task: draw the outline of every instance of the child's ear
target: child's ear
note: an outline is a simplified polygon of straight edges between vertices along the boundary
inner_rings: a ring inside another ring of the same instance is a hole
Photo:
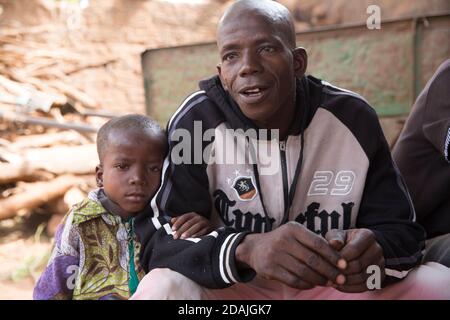
[[[222,86],[225,90],[225,91],[229,91],[228,90],[226,83],[222,77],[221,63],[218,63],[216,66],[218,73]]]
[[[98,164],[95,169],[95,173],[96,179],[97,187],[103,187],[103,169],[102,164]]]
[[[302,47],[296,47],[292,52],[293,56],[294,70],[296,77],[301,78],[306,72],[308,59],[306,50]]]

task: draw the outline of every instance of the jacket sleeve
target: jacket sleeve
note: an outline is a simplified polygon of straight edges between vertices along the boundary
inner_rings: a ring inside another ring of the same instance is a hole
[[[210,288],[224,288],[236,282],[249,281],[254,275],[251,270],[238,273],[235,264],[234,251],[246,233],[239,233],[230,228],[221,228],[209,234],[199,238],[181,239],[174,240],[171,228],[170,218],[189,212],[195,212],[209,219],[211,214],[212,204],[205,160],[202,156],[209,141],[203,142],[198,147],[193,140],[198,138],[195,134],[202,134],[207,129],[215,126],[211,123],[213,116],[209,116],[205,121],[201,120],[208,106],[205,102],[206,96],[198,94],[185,101],[180,109],[168,124],[169,153],[163,166],[162,183],[160,188],[151,202],[151,211],[136,218],[136,232],[142,245],[140,257],[143,268],[147,273],[154,268],[168,268],[182,274],[201,285]],[[197,106],[203,110],[200,114],[196,112]]]
[[[373,231],[377,241],[383,249],[385,264],[386,277],[385,285],[404,278],[413,267],[420,263],[424,246],[425,233],[422,227],[415,222],[415,212],[405,184],[396,166],[392,160],[388,145],[378,121],[375,119],[376,125],[374,136],[374,152],[369,160],[370,164],[359,214],[356,223],[357,228],[367,228]]]
[[[237,246],[247,234],[243,232],[239,233],[230,228],[221,228],[199,238],[173,239],[170,223],[163,217],[148,217],[141,216],[136,219],[136,232],[144,244],[141,254],[141,262],[146,272],[156,268],[167,268],[180,273],[206,288],[224,288],[238,282],[250,281],[255,275],[252,270],[237,271],[234,252]]]
[[[423,119],[422,129],[426,138],[439,152],[446,161],[450,164],[450,157],[449,153],[450,143],[450,92],[449,88],[450,78],[450,59],[448,59],[439,67],[432,79],[427,86],[426,90],[425,105],[425,112]]]

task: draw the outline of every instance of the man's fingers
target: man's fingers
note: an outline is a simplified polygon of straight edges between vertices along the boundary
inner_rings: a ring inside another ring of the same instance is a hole
[[[349,293],[359,293],[363,292],[368,291],[367,285],[364,283],[365,284],[351,285],[340,285],[334,286],[334,288],[342,292]]]
[[[341,268],[345,269],[346,265],[345,261],[338,252],[331,247],[325,239],[309,230],[303,226],[297,223],[288,223],[289,226],[298,242],[312,251],[317,253],[328,261],[334,266],[338,266]],[[314,269],[314,265],[310,265],[307,261],[303,261],[307,264]],[[310,259],[315,260],[313,257]]]
[[[301,279],[315,285],[324,286],[328,283],[328,279],[320,274],[313,270],[302,262],[301,262],[294,257],[287,254],[282,262],[282,266],[286,269],[291,273],[295,275]]]
[[[355,259],[362,255],[375,241],[374,234],[370,230],[366,229],[356,229],[348,231],[350,232],[347,235],[347,243],[344,247],[340,252],[342,256],[346,261],[350,261]]]
[[[329,231],[328,231],[326,235],[325,236],[326,239],[333,249],[339,251],[345,246],[346,240],[346,230],[333,229]]]
[[[366,284],[367,279],[369,275],[365,272],[360,273],[346,276],[346,281],[344,285],[345,286],[350,285],[357,285]]]
[[[325,277],[325,278],[334,282],[338,281],[338,276],[343,274],[336,266],[332,265],[329,261],[325,259],[320,255],[299,243],[291,243],[286,243],[286,248],[290,250],[287,251],[296,259],[303,262],[303,263],[316,272]],[[343,279],[341,275],[339,282],[343,284],[344,277]]]
[[[304,290],[310,289],[314,287],[314,285],[302,279],[288,270],[287,270],[281,266],[278,266],[274,268],[273,272],[270,273],[272,274],[264,277],[272,280],[276,280],[285,284],[293,288]]]
[[[344,274],[348,275],[361,273],[366,272],[367,266],[378,263],[382,258],[382,250],[376,242],[374,242],[361,256],[349,262],[347,267],[344,271]]]

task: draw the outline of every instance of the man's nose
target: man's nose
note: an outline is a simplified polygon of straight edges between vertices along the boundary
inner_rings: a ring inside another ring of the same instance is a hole
[[[242,78],[243,77],[251,75],[262,72],[264,70],[260,61],[260,57],[255,53],[251,52],[247,52],[243,55],[241,69],[240,67],[239,74]]]

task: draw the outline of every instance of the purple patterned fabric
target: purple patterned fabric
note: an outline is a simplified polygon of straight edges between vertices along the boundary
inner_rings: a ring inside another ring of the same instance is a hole
[[[35,287],[33,294],[33,299],[37,300],[60,299],[71,299],[74,286],[74,280],[78,271],[78,265],[79,259],[71,256],[64,255],[56,257],[44,271]]]

